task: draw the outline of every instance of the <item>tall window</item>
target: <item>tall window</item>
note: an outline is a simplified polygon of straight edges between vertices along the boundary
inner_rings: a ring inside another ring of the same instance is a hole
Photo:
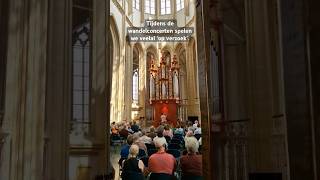
[[[137,9],[138,11],[140,8],[140,0],[133,0],[133,8]]]
[[[166,14],[170,14],[171,12],[171,1],[169,0],[161,0],[161,6],[160,4],[161,10],[161,12],[159,12],[163,15]]]
[[[145,13],[151,14],[155,14],[155,0],[145,0]]]
[[[139,90],[139,70],[137,69],[136,68],[133,72],[133,95],[132,93],[133,97],[133,102],[134,104],[138,104],[139,96],[138,98]]]
[[[88,133],[89,129],[89,105],[90,73],[91,49],[91,25],[92,7],[90,3],[86,4],[76,4],[73,8],[73,22],[72,47],[73,51],[72,55],[73,67],[73,105],[72,110],[73,130],[77,132],[78,130],[82,131],[79,133]]]
[[[184,8],[184,0],[176,0],[177,10],[178,11]]]
[[[139,102],[139,52],[137,48],[135,47],[134,46],[133,53],[133,67],[132,84],[132,96],[133,104],[138,104]]]

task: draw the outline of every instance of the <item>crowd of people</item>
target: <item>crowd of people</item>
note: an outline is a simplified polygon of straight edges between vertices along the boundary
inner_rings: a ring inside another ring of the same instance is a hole
[[[201,131],[201,126],[198,121],[185,123],[179,123],[176,127],[163,123],[156,128],[152,126],[148,128],[141,128],[136,122],[130,123],[125,121],[117,124],[112,122],[111,126],[111,139],[121,138],[126,140],[126,144],[121,147],[119,165],[121,172],[121,178],[124,180],[140,180],[148,178],[151,180],[162,179],[160,180],[173,179],[192,180],[202,179]]]

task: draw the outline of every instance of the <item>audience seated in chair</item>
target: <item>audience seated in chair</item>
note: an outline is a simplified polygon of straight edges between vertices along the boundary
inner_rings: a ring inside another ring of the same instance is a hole
[[[131,125],[131,128],[134,133],[138,132],[140,128],[134,120],[132,127]]]
[[[152,127],[150,127],[150,130],[148,134],[147,132],[147,136],[151,138],[153,140],[155,136],[156,138],[157,134],[155,133],[155,129],[152,125]]]
[[[196,177],[201,178],[202,176],[202,155],[199,155],[198,152],[199,144],[198,140],[194,137],[188,137],[185,142],[185,146],[187,150],[187,154],[182,156],[180,159],[180,163],[182,172],[182,179],[184,179],[188,177]]]
[[[134,145],[131,145],[129,152],[130,152],[129,155],[128,159],[123,162],[123,165],[122,172],[121,176],[123,180],[143,180],[144,178],[143,172],[144,170],[144,165],[142,161],[138,159],[137,160],[138,151],[139,153],[139,148],[137,145],[133,144]]]
[[[142,135],[139,139],[139,141],[144,143],[147,144],[152,144],[153,143],[151,138],[147,136],[145,131],[143,129],[141,132]]]
[[[147,148],[144,142],[140,141],[140,138],[142,134],[140,133],[135,133],[133,136],[133,144],[134,144],[138,145],[139,149],[141,149],[145,151],[145,154],[147,154]]]
[[[119,165],[121,166],[122,165],[122,161],[128,158],[130,146],[133,144],[133,135],[129,135],[127,138],[127,144],[126,144],[121,148],[120,155]]]
[[[165,139],[163,138],[156,138],[154,142],[156,147],[158,150],[158,152],[153,154],[149,158],[148,167],[149,165],[148,170],[152,173],[162,173],[170,175],[173,175],[177,165],[176,163],[176,159],[170,154],[166,153],[166,148],[167,144]]]
[[[170,137],[170,140],[173,136],[173,133],[169,125],[165,125],[163,132],[163,136],[165,136],[166,138],[166,136]]]

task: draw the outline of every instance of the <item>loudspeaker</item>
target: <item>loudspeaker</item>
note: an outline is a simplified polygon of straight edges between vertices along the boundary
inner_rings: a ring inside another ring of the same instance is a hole
[[[249,180],[282,180],[282,173],[250,173],[249,176]]]

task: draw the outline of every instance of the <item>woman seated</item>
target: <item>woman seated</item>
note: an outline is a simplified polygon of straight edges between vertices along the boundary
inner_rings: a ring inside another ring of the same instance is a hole
[[[177,129],[174,131],[174,135],[175,134],[184,136],[184,130],[182,126],[180,125],[178,127],[177,125]]]
[[[166,141],[164,138],[156,138],[154,139],[155,147],[156,147],[158,151],[149,157],[148,168],[148,170],[152,173],[160,173],[164,174],[173,175],[174,172],[176,168],[176,161],[174,157],[170,154],[166,153],[167,142]]]
[[[185,146],[187,150],[187,154],[182,156],[180,159],[181,168],[182,172],[182,179],[189,179],[189,177],[192,177],[192,179],[202,179],[202,155],[199,155],[198,152],[199,144],[198,140],[194,137],[191,136],[190,138],[189,136],[185,142]]]
[[[163,132],[163,136],[167,136],[170,137],[171,140],[173,136],[172,130],[171,130],[169,125],[165,125]]]
[[[143,180],[144,178],[143,172],[144,170],[144,165],[142,161],[137,159],[137,156],[139,152],[139,148],[137,145],[133,144],[130,148],[129,151],[129,155],[128,159],[123,162],[122,174],[121,175],[123,180]]]

